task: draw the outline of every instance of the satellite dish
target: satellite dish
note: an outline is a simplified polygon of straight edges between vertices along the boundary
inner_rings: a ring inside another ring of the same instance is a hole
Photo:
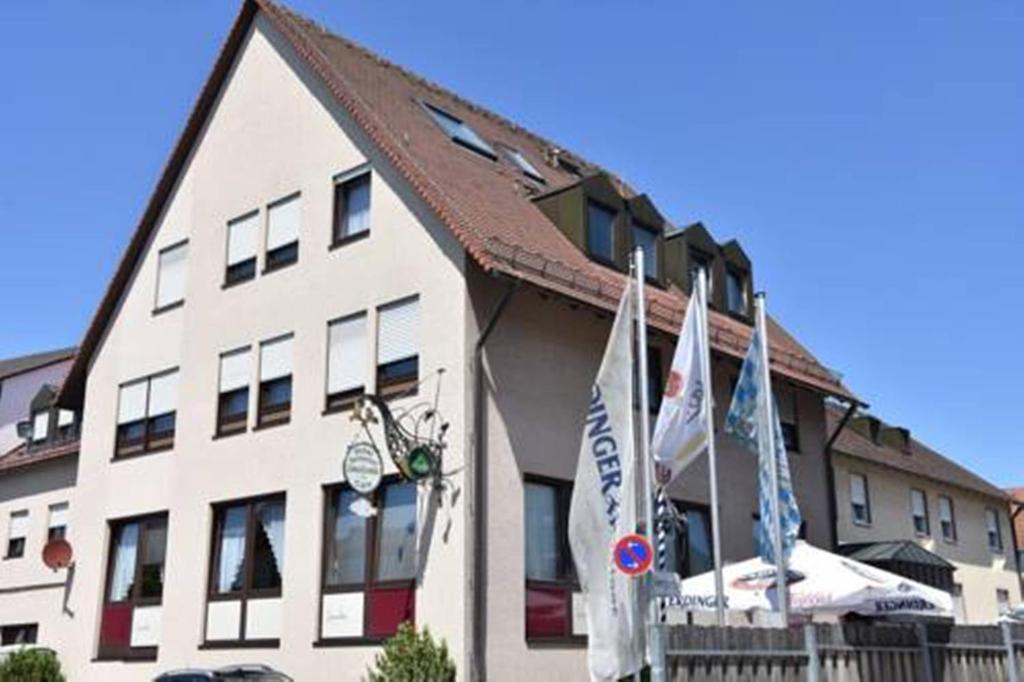
[[[70,543],[63,539],[55,539],[48,542],[44,547],[42,553],[42,560],[47,567],[55,571],[62,568],[66,568],[71,564],[73,553]]]

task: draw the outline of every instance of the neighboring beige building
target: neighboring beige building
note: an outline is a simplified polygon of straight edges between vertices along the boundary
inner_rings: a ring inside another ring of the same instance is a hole
[[[5,450],[0,453],[0,646],[22,643],[67,641],[71,621],[62,616],[68,570],[51,571],[42,564],[42,549],[50,539],[64,537],[68,530],[69,507],[73,502],[78,450],[78,426],[74,413],[54,407],[56,388],[70,367],[74,348],[0,361],[0,431],[12,437],[4,440]]]
[[[869,416],[857,416],[850,420],[833,445],[839,541],[857,552],[850,556],[894,563],[912,573],[948,563],[946,576],[938,575],[937,583],[951,582],[957,622],[972,625],[996,622],[1003,610],[1022,602],[1006,492],[912,438],[908,430],[891,426]],[[905,552],[898,554],[900,541],[910,541],[932,554]],[[829,408],[829,428],[836,429],[843,418],[840,410]]]
[[[567,503],[590,391],[623,282],[627,250],[637,243],[650,247],[651,378],[663,380],[695,265],[710,268],[714,283],[712,331],[716,402],[724,406],[750,337],[752,266],[737,243],[718,244],[700,224],[676,231],[645,196],[588,162],[395,66],[266,0],[247,0],[92,322],[61,394],[62,406],[84,410],[72,537],[77,557],[64,638],[53,642],[72,680],[140,680],[171,668],[260,660],[304,681],[358,679],[398,622],[408,619],[447,639],[464,679],[581,679],[586,675],[580,613],[565,537]],[[352,512],[355,497],[342,479],[341,462],[349,443],[365,437],[352,419],[352,401],[364,392],[389,396],[392,411],[418,414],[437,397],[440,416],[448,423],[443,489],[403,482],[390,460],[369,521]],[[827,481],[825,396],[857,402],[836,378],[773,321],[770,336],[778,397],[809,540],[828,547],[835,531]],[[735,561],[751,556],[757,480],[752,455],[721,440],[724,556]],[[691,520],[679,569],[690,573],[708,567],[706,462],[700,461],[672,492]]]

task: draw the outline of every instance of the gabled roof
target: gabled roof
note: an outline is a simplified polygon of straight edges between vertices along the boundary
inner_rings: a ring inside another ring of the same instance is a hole
[[[912,475],[955,486],[1004,500],[1010,499],[1008,493],[963,466],[937,452],[915,439],[909,438],[909,453],[885,443],[879,442],[847,425],[838,436],[833,446],[834,451],[859,459],[893,468]],[[830,405],[826,410],[828,431],[833,432],[842,419],[843,412]]]
[[[581,176],[550,160],[557,156],[572,163],[585,177],[603,170],[579,156],[384,59],[269,0],[244,0],[239,14],[145,210],[134,235],[90,325],[61,397],[62,404],[80,405],[90,360],[142,254],[162,209],[257,13],[263,14],[387,160],[463,246],[473,261],[486,271],[502,273],[595,306],[614,311],[626,276],[589,260],[533,203],[536,188],[500,152],[494,161],[453,143],[424,111],[423,103],[434,104],[463,120],[492,145],[516,149],[545,176],[548,191],[579,182]],[[773,369],[823,392],[854,399],[838,378],[786,334],[770,333]],[[678,333],[687,299],[679,290],[648,287],[650,323],[671,334]],[[712,343],[717,350],[739,357],[745,352],[751,328],[725,315],[711,315]],[[625,197],[637,194],[617,177],[611,176]]]
[[[24,356],[0,360],[0,380],[29,371],[70,359],[75,355],[77,348],[69,347],[56,350],[46,351]]]

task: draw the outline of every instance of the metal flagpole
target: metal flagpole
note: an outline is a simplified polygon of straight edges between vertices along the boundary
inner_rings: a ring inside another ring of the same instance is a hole
[[[714,574],[716,597],[716,618],[718,627],[725,626],[724,582],[722,568],[719,501],[718,492],[717,460],[714,427],[712,372],[710,362],[710,342],[708,330],[707,303],[707,272],[701,267],[698,276],[698,291],[702,304],[699,314],[700,329],[703,351],[701,362],[702,383],[704,387],[704,409],[708,419],[708,451],[711,515]]]
[[[640,452],[641,465],[637,470],[643,472],[642,492],[644,503],[646,534],[653,548],[655,544],[654,515],[654,502],[651,484],[654,480],[653,461],[650,454],[650,418],[647,355],[647,331],[644,289],[644,256],[642,247],[637,247],[634,252],[634,271],[637,283],[637,342],[635,351],[638,357],[638,370],[640,433]],[[648,613],[647,618],[651,671],[651,682],[666,682],[665,650],[659,619],[658,604],[653,591],[653,578],[648,576]]]
[[[765,294],[761,291],[755,298],[757,332],[759,337],[762,374],[762,394],[759,406],[761,413],[760,427],[758,434],[758,448],[768,448],[768,459],[771,469],[770,473],[772,522],[772,537],[774,549],[777,577],[776,581],[781,627],[788,627],[788,593],[786,565],[783,549],[780,510],[778,471],[778,464],[774,439],[773,394],[771,390],[770,367],[765,312]],[[768,429],[767,438],[761,433],[761,429]],[[765,451],[761,449],[762,459]]]

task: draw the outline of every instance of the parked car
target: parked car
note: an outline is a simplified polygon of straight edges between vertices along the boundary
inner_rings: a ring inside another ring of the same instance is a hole
[[[251,682],[293,682],[293,678],[268,666],[259,664],[243,664],[223,667],[215,670],[207,669],[184,669],[165,672],[154,678],[154,682],[234,682],[238,681]]]

